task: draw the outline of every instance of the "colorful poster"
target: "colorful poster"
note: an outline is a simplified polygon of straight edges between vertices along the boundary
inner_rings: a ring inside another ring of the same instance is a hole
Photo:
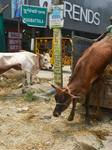
[[[20,34],[20,43],[18,43],[18,30],[16,29],[9,29],[8,32],[8,46],[9,52],[18,52],[20,48],[21,50],[22,48],[22,31]],[[18,47],[19,44],[19,49]]]
[[[50,8],[49,22],[49,28],[55,28],[60,27],[58,28],[63,27],[64,22],[63,15],[63,5],[52,5]]]
[[[11,0],[11,11],[12,9],[11,17],[13,18],[17,18],[21,17],[21,8],[24,3],[24,0]]]

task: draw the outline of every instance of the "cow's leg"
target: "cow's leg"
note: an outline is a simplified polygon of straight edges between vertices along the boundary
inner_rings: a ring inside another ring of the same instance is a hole
[[[22,93],[24,94],[26,92],[25,89],[25,77],[22,77]]]
[[[89,92],[86,96],[85,103],[86,114],[85,119],[85,121],[88,125],[90,123],[89,112],[89,104],[90,94]]]
[[[73,104],[71,112],[68,118],[68,121],[72,121],[74,119],[75,111],[76,103],[76,99],[73,99]]]
[[[32,85],[36,82],[32,81],[32,74],[30,77],[30,85]]]
[[[31,75],[30,77],[30,73],[26,73],[27,78],[27,82],[29,90],[29,92],[31,92],[30,79]]]
[[[32,78],[32,76],[30,76],[30,85],[33,85]]]

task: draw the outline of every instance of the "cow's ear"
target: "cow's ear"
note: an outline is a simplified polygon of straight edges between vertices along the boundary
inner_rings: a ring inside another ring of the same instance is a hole
[[[41,58],[43,59],[44,56],[41,54],[40,57]]]
[[[40,54],[35,54],[39,57],[42,58],[44,57]]]

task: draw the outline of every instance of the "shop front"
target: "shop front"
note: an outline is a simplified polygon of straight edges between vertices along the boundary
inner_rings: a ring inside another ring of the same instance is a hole
[[[99,0],[97,3],[97,0],[79,0],[81,1],[73,0],[63,0],[64,10],[63,14],[64,16],[64,26],[62,29],[62,36],[65,37],[71,37],[72,30],[73,32],[74,30],[74,34],[80,36],[93,39],[97,38],[97,37],[105,31],[107,26],[110,25],[109,19],[111,16],[112,5],[112,1],[110,0]],[[53,32],[52,29],[49,28],[49,13],[48,11],[47,28],[34,28],[34,34],[32,34],[32,28],[34,27],[30,27],[25,24],[22,22],[22,18],[20,18],[20,27],[22,36],[21,43],[21,48],[26,50],[29,51],[31,50],[31,40],[32,36],[35,37],[51,37],[53,36]],[[7,52],[10,51],[10,46],[8,40],[9,42],[9,36],[8,38],[9,33],[8,33],[10,29],[14,29],[18,30],[18,19],[11,18],[11,7],[4,12],[3,16],[4,16],[5,36]],[[45,7],[50,7],[52,0],[26,0],[24,2],[25,4],[38,6]],[[10,5],[10,2],[4,1],[2,0],[3,7],[9,3]]]

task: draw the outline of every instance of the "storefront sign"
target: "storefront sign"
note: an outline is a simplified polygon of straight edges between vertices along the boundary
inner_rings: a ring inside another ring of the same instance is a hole
[[[22,13],[21,11],[23,22],[25,23],[29,26],[36,27],[41,27],[45,28],[47,24],[47,8],[36,7],[36,6],[23,5],[22,8]]]
[[[14,29],[9,29],[8,32],[8,44],[9,48],[8,46],[9,52],[18,52],[18,30]],[[22,33],[20,33],[20,45],[19,49],[22,49]]]
[[[86,23],[91,24],[99,25],[100,23],[100,13],[97,11],[94,12],[93,10],[89,9],[86,8],[86,9],[78,5],[74,4],[72,5],[70,2],[64,1],[64,17],[68,16],[69,18],[74,20],[76,21],[80,21],[80,22],[84,20]]]
[[[17,18],[21,17],[21,8],[24,3],[24,0],[11,0],[11,17],[13,18]]]
[[[97,0],[92,1],[84,0],[77,1],[69,0],[63,0],[63,12],[64,24],[63,28],[65,29],[74,30],[78,31],[83,32],[95,33],[100,34],[104,32],[106,27],[109,23],[109,19],[111,15],[111,4],[112,2],[109,2],[112,0],[103,1],[105,0],[99,0],[98,4],[97,1]],[[48,6],[52,5],[52,0],[39,0],[39,2],[38,4],[43,7],[48,7],[48,11],[50,12],[50,7]],[[51,23],[52,23],[56,24],[55,20],[54,19]],[[50,20],[49,23],[50,24]]]
[[[63,5],[52,5],[50,8],[49,22],[49,27],[52,28],[63,27],[64,22],[63,17]]]
[[[54,48],[54,80],[57,85],[62,86],[63,85],[62,80],[62,58],[61,43],[61,33],[60,29],[56,28],[58,29],[53,29],[53,34]]]

